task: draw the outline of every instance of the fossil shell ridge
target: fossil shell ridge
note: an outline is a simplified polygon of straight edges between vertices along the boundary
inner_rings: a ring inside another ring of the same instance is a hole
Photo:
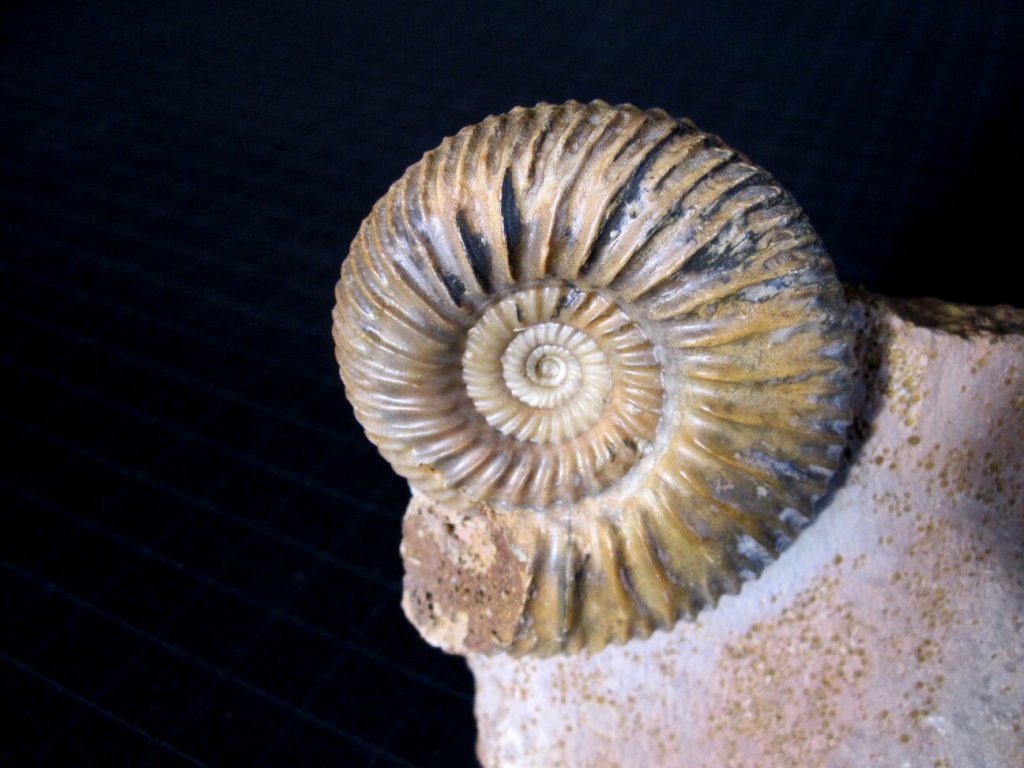
[[[511,625],[504,632],[441,643],[454,650],[496,651],[542,654],[600,649],[695,615],[760,572],[805,526],[839,462],[850,417],[850,342],[841,290],[819,239],[794,201],[768,174],[717,138],[658,110],[572,102],[511,111],[460,131],[406,171],[363,223],[343,266],[333,318],[337,357],[350,401],[372,442],[414,489],[413,506],[480,523],[520,569]],[[419,608],[405,606],[420,628],[451,607],[440,588]],[[480,585],[482,610],[508,599],[508,584],[491,596],[486,579]]]

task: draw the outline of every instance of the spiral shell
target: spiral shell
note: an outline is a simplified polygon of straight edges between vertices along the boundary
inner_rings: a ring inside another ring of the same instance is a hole
[[[364,221],[341,271],[334,320],[337,359],[356,415],[385,458],[414,488],[414,502],[485,523],[522,567],[514,628],[476,643],[473,649],[548,654],[618,643],[693,616],[761,571],[800,531],[839,463],[850,418],[850,347],[842,294],[827,255],[801,210],[768,174],[716,138],[659,110],[572,102],[511,111],[462,130],[410,167]]]

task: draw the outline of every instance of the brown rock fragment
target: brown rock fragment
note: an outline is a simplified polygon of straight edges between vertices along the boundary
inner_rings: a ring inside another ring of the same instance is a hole
[[[504,527],[491,521],[486,507],[467,510],[452,510],[434,503],[421,494],[414,493],[404,518],[402,552],[405,569],[403,608],[410,620],[429,642],[451,652],[467,653],[490,652],[509,645],[513,642],[523,612],[529,575],[524,558],[516,556],[514,544]]]

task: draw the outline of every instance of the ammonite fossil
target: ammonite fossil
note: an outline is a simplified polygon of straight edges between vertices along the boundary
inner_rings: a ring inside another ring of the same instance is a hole
[[[851,414],[849,346],[842,293],[823,245],[794,201],[768,174],[714,136],[658,110],[574,102],[515,109],[458,132],[407,170],[365,219],[342,268],[334,317],[337,357],[350,401],[368,436],[413,489],[412,506],[485,531],[515,566],[512,577],[474,583],[483,600],[513,611],[514,622],[464,644],[473,650],[544,654],[602,648],[691,617],[760,572],[798,534],[839,463]]]

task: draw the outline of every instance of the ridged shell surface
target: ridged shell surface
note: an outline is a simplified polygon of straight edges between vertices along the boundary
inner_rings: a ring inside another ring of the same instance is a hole
[[[334,317],[337,358],[355,414],[383,455],[422,498],[503,529],[526,576],[518,623],[513,634],[480,649],[542,654],[601,648],[693,616],[761,571],[808,521],[841,457],[850,416],[848,336],[841,290],[819,239],[794,201],[768,174],[718,139],[662,112],[596,102],[519,108],[462,130],[407,170],[365,220],[343,265]]]

